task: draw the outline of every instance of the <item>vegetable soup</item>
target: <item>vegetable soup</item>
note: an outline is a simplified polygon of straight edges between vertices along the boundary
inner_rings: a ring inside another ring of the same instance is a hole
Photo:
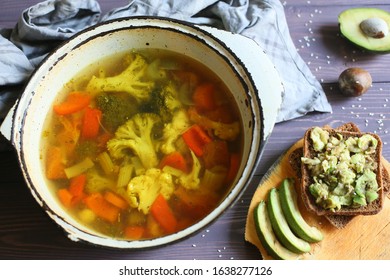
[[[66,84],[54,103],[46,121],[42,144],[42,160],[46,176],[54,194],[65,209],[81,223],[104,235],[119,239],[135,240],[156,238],[177,232],[199,221],[214,209],[228,193],[240,167],[242,140],[242,125],[237,106],[232,95],[217,75],[198,62],[180,54],[158,49],[144,49],[109,57],[92,65]]]

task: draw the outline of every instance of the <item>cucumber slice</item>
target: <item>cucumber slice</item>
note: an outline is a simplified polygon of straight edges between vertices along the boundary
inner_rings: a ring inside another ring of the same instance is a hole
[[[323,235],[319,229],[313,226],[310,226],[303,218],[299,210],[297,202],[297,195],[294,186],[294,182],[292,178],[288,178],[283,180],[281,184],[279,192],[280,194],[280,200],[283,212],[290,227],[293,232],[299,237],[309,242],[318,242],[323,239]]]
[[[292,252],[284,247],[277,239],[272,229],[272,227],[267,210],[266,201],[261,201],[255,209],[254,212],[254,218],[256,231],[259,238],[264,248],[265,248],[269,255],[276,259],[289,260],[295,260],[300,258],[300,255]]]
[[[296,253],[303,253],[310,252],[311,248],[310,244],[306,241],[294,235],[290,228],[282,210],[278,191],[276,188],[270,189],[267,206],[270,219],[272,226],[274,230],[275,234],[281,243],[288,249]]]

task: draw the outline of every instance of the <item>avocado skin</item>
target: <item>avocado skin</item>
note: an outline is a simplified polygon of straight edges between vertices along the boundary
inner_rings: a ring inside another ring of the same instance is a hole
[[[266,201],[261,201],[255,209],[254,214],[255,226],[257,234],[263,246],[266,250],[270,256],[277,260],[295,260],[300,258],[299,255],[292,252],[284,247],[277,239],[273,231],[272,232],[272,227],[267,210]]]
[[[345,10],[339,14],[338,18],[339,26],[340,31],[343,36],[355,45],[361,48],[371,52],[378,53],[386,53],[390,52],[390,34],[383,38],[371,38],[364,34],[364,33],[360,28],[360,24],[363,20],[374,17],[383,18],[390,28],[390,13],[378,8],[360,7],[356,8],[352,8]]]
[[[306,241],[294,235],[290,228],[286,219],[282,211],[281,206],[278,189],[272,188],[269,193],[267,207],[271,223],[274,230],[275,234],[280,242],[288,249],[296,253],[303,253],[310,252],[311,248],[310,244]]]
[[[302,239],[312,243],[313,242],[318,242],[323,239],[323,235],[316,227],[312,227],[306,223],[301,214],[297,205],[297,195],[294,188],[294,180],[290,178],[285,178],[280,186],[280,199],[283,212],[290,227],[293,233]]]

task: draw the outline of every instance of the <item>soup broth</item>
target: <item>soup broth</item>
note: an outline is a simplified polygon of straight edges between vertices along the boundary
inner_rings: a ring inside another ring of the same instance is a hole
[[[190,226],[203,218],[215,208],[229,191],[238,171],[241,159],[242,125],[238,110],[232,95],[217,75],[198,62],[182,55],[165,50],[143,49],[111,57],[95,63],[68,82],[55,101],[46,121],[42,144],[43,167],[53,194],[67,211],[81,223],[99,233],[116,239],[137,240],[156,238],[171,234]]]

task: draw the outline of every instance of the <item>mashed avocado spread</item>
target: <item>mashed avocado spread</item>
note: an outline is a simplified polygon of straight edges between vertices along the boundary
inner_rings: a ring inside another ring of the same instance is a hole
[[[359,137],[344,137],[342,134],[330,135],[328,131],[324,130],[319,127],[316,127],[311,130],[310,135],[316,155],[312,158],[301,157],[301,160],[309,169],[314,182],[310,185],[309,189],[311,193],[316,199],[316,203],[325,209],[336,211],[344,207],[351,207],[356,208],[367,205],[379,197],[378,190],[378,184],[375,171],[378,167],[374,157],[378,143],[377,139],[369,134],[365,134]]]

